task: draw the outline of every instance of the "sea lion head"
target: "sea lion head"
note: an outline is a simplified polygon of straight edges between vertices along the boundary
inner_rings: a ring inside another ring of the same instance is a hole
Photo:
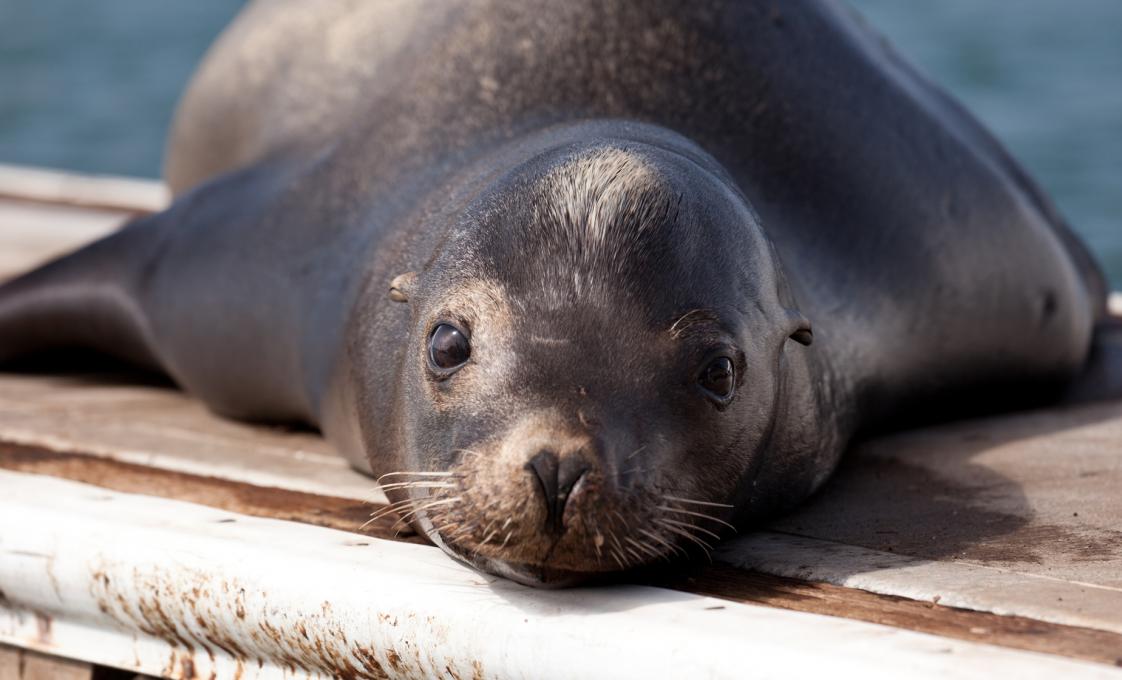
[[[742,489],[751,482],[775,431],[784,356],[810,344],[810,326],[786,298],[779,263],[746,199],[706,155],[630,141],[601,140],[549,149],[494,181],[461,216],[431,261],[420,271],[396,278],[390,296],[411,306],[413,323],[401,376],[401,456],[381,480],[389,496],[417,528],[452,555],[483,570],[541,587],[564,585],[710,546],[729,527]]]

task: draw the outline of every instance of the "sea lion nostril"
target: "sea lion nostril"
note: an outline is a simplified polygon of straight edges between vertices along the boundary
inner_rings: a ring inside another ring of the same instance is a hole
[[[559,463],[556,454],[548,450],[541,450],[525,466],[534,473],[544,498],[549,504],[556,497],[558,484],[557,478]]]
[[[588,472],[590,466],[578,456],[567,456],[560,460],[554,452],[549,450],[541,450],[525,466],[533,473],[546,508],[545,530],[560,535],[564,530],[563,519],[564,511],[572,491],[581,478]]]
[[[581,478],[589,471],[590,465],[578,456],[567,456],[561,460],[558,470],[558,494],[561,501],[561,510],[564,506],[572,491]]]

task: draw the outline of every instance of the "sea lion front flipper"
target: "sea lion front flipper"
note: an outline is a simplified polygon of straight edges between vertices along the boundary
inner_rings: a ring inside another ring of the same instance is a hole
[[[0,285],[0,364],[48,350],[68,348],[88,348],[146,368],[161,369],[142,311],[134,304],[132,294],[138,264],[147,259],[141,256],[151,245],[159,216],[138,219],[117,232]]]

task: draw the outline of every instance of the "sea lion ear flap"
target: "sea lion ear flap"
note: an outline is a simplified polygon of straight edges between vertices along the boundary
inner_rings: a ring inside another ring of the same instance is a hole
[[[394,278],[390,285],[389,295],[390,299],[396,302],[408,302],[409,296],[416,278],[416,272],[406,272]]]
[[[813,341],[813,333],[810,322],[800,313],[794,310],[788,310],[788,314],[794,326],[792,331],[789,335],[790,339],[804,346],[810,346]]]
[[[813,339],[813,334],[810,322],[801,312],[794,308],[794,301],[782,268],[778,252],[771,241],[765,239],[775,267],[775,276],[776,294],[780,308],[786,314],[788,321],[788,338],[804,346],[811,346]]]

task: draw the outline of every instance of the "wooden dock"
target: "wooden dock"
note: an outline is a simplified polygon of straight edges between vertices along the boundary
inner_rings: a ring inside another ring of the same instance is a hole
[[[217,418],[184,394],[125,375],[0,373],[0,678],[89,677],[96,665],[173,678],[390,677],[509,678],[744,677],[1122,677],[1122,401],[964,422],[882,438],[859,445],[824,491],[794,515],[720,545],[711,564],[645,574],[629,585],[557,591],[535,591],[464,568],[414,536],[396,536],[389,520],[359,528],[386,500],[371,480],[353,471],[315,434],[249,426]],[[135,180],[92,178],[0,166],[0,280],[112,230],[133,215],[157,209],[168,199],[160,184]]]

